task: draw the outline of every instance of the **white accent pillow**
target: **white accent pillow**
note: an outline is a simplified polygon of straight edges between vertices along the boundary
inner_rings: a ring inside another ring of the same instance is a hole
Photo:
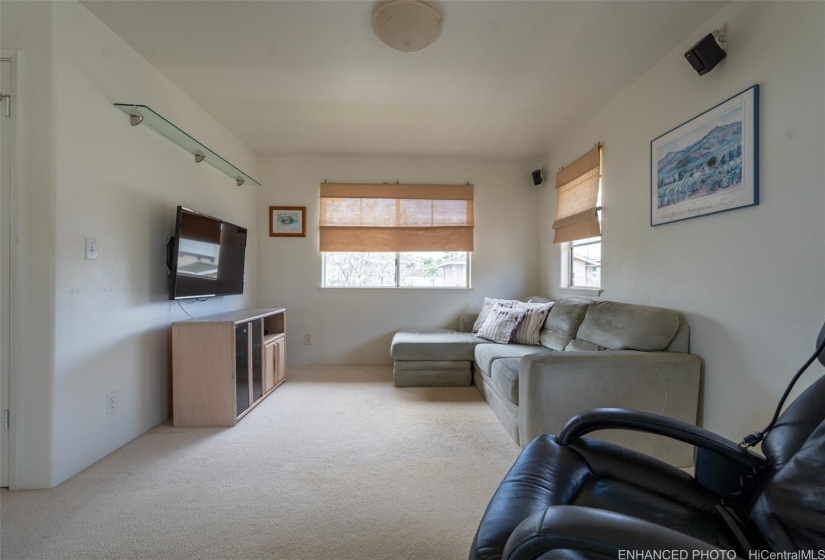
[[[540,345],[540,331],[545,321],[554,302],[542,303],[525,303],[519,302],[515,304],[514,309],[523,309],[527,312],[513,335],[511,342],[520,344],[531,345]]]
[[[472,328],[471,332],[477,333],[481,328],[494,305],[498,304],[506,308],[512,308],[517,302],[517,300],[498,299],[485,297],[483,303],[481,310]]]
[[[478,337],[498,343],[506,344],[510,342],[516,330],[526,314],[528,310],[505,307],[499,304],[495,304],[492,308],[477,334]]]

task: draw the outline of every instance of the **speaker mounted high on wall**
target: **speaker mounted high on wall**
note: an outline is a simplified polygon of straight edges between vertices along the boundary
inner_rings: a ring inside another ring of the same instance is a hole
[[[543,180],[543,176],[542,169],[537,169],[533,171],[532,172],[532,177],[534,185],[538,186],[538,185],[542,184]]]
[[[721,48],[720,43],[724,43],[727,29],[727,24],[723,28],[718,29],[704,37],[686,52],[684,56],[700,76],[706,74],[719,64],[726,56],[726,52]]]

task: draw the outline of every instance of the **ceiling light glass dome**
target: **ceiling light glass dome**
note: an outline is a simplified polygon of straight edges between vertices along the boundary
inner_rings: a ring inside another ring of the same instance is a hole
[[[375,33],[384,43],[397,50],[405,52],[411,52],[420,50],[432,44],[440,37],[442,30],[442,17],[433,7],[420,0],[393,0],[377,7],[373,13],[372,26]]]

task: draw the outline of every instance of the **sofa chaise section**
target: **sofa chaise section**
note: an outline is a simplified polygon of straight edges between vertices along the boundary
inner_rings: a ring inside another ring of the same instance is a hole
[[[394,385],[400,387],[435,386],[469,386],[472,381],[472,364],[475,346],[486,341],[477,337],[474,333],[457,331],[446,329],[401,329],[394,335],[391,347],[391,355],[394,361]]]

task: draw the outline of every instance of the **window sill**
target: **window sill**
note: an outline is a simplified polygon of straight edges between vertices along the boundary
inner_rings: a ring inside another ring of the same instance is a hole
[[[559,287],[559,293],[563,295],[577,295],[595,297],[599,297],[604,291],[600,288],[572,287]]]
[[[319,286],[319,291],[334,293],[375,293],[398,292],[470,292],[474,289],[467,287],[398,287],[394,286],[382,287],[329,287]]]

